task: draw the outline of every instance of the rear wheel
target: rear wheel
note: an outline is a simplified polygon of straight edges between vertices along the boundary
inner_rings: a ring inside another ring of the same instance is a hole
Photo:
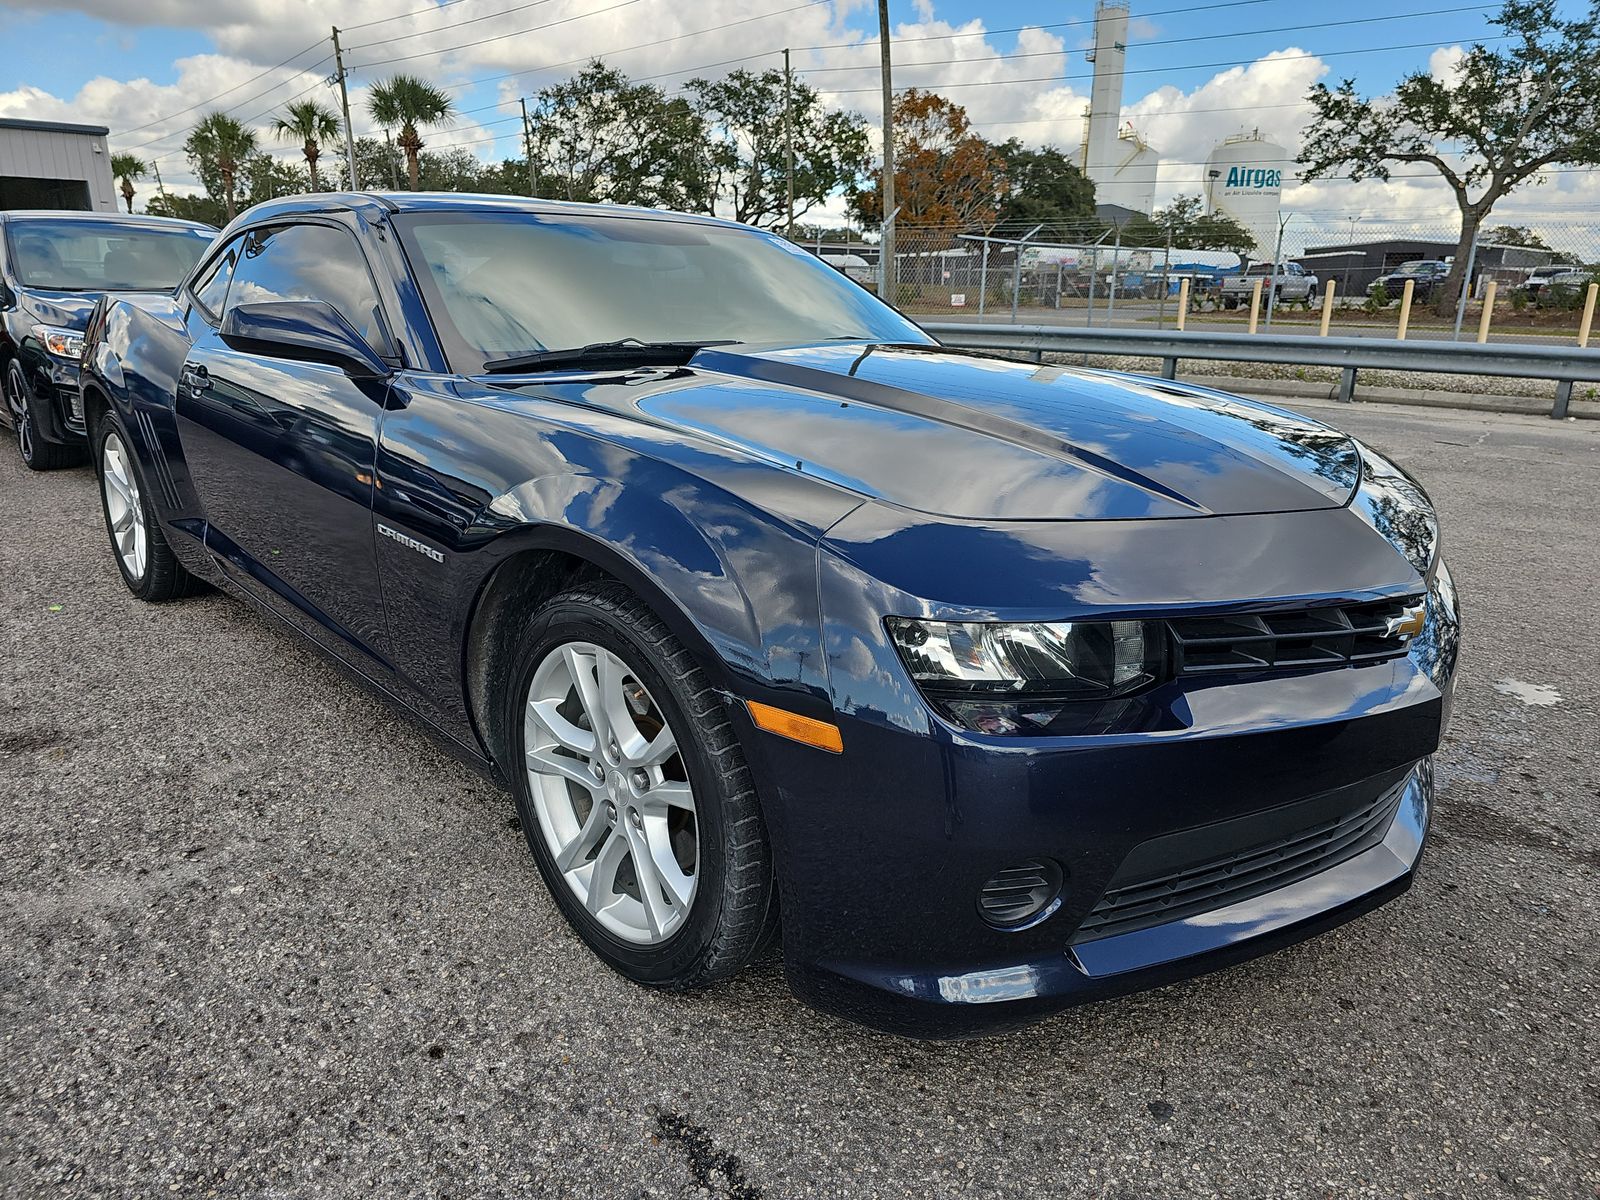
[[[736,973],[759,948],[776,915],[771,857],[750,774],[721,701],[686,649],[638,599],[619,585],[601,582],[575,589],[554,599],[531,621],[520,640],[506,716],[515,749],[514,787],[529,846],[559,908],[590,948],[617,971],[642,984],[681,990],[706,986]]]
[[[121,427],[110,417],[103,419],[96,428],[96,459],[105,524],[118,569],[128,589],[137,597],[148,602],[161,602],[189,594],[196,588],[194,578],[178,563],[150,508],[139,467]]]
[[[54,470],[76,465],[83,460],[78,447],[47,441],[38,418],[37,402],[20,362],[14,358],[8,365],[0,385],[14,430],[20,455],[25,465],[36,471]]]

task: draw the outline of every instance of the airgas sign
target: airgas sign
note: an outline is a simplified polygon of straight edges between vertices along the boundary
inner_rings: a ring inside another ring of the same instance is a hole
[[[1280,190],[1282,185],[1282,170],[1277,168],[1262,168],[1243,166],[1231,166],[1228,171],[1224,186],[1225,190]]]

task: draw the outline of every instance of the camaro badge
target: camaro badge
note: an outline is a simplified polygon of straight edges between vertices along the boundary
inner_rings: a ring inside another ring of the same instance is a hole
[[[406,535],[380,522],[376,525],[378,533],[422,554],[440,563],[444,563],[444,556],[441,552],[430,546]]]
[[[1425,626],[1426,616],[1425,603],[1419,603],[1405,607],[1399,615],[1388,618],[1385,629],[1385,635],[1389,637],[1398,637],[1404,640],[1408,640],[1420,634]]]

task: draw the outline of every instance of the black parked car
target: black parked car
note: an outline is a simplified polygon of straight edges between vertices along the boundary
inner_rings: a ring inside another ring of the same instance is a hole
[[[1391,301],[1397,301],[1401,298],[1405,284],[1409,280],[1414,282],[1413,303],[1421,303],[1430,300],[1449,275],[1450,264],[1442,261],[1432,260],[1416,260],[1403,263],[1399,268],[1378,278],[1369,285],[1368,291],[1371,295],[1381,286]]]
[[[98,298],[107,292],[171,292],[199,259],[217,230],[205,224],[161,218],[58,211],[0,211],[0,392],[4,399],[0,415],[14,430],[24,463],[36,470],[55,469],[81,461],[86,445],[77,369],[83,331]]]
[[[777,935],[794,989],[813,1004],[904,1033],[967,1034],[1192,975],[1313,935],[1387,901],[1410,886],[1433,804],[1432,760],[1450,712],[1458,606],[1427,496],[1403,471],[1341,432],[1286,411],[1174,381],[1001,360],[945,348],[853,282],[778,236],[709,218],[512,198],[409,194],[298,197],[253,208],[231,225],[177,295],[106,298],[86,335],[84,389],[113,563],[132,594],[151,602],[183,596],[197,579],[226,588],[285,621],[514,792],[529,846],[558,906],[600,958],[639,983],[684,990],[726,978]],[[174,728],[172,754],[206,752]]]

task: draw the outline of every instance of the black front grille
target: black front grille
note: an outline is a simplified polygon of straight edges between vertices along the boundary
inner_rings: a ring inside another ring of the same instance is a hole
[[[1409,637],[1390,631],[1392,620],[1402,617],[1407,608],[1421,603],[1421,596],[1356,604],[1313,607],[1259,614],[1175,618],[1168,621],[1177,675],[1184,676],[1300,670],[1371,663],[1397,657],[1406,653]]]
[[[1274,891],[1334,866],[1381,842],[1392,822],[1406,786],[1404,779],[1365,806],[1343,817],[1327,821],[1289,836],[1158,876],[1130,882],[1106,893],[1085,919],[1072,940],[1075,944],[1136,931],[1214,910]]]

